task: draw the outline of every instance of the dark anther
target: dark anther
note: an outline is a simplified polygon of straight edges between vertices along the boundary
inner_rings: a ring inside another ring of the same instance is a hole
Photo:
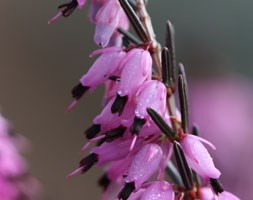
[[[94,153],[91,153],[91,154],[84,158],[80,161],[80,167],[82,167],[82,173],[84,173],[90,169],[98,160],[98,155]]]
[[[176,60],[175,43],[175,31],[173,26],[171,22],[169,21],[167,21],[167,25],[166,40],[166,47],[168,48],[169,54],[169,60],[171,71],[171,76],[174,83],[176,80]]]
[[[131,127],[131,133],[134,134],[138,135],[141,130],[143,126],[146,122],[146,119],[143,119],[136,117],[135,116],[134,121]]]
[[[122,137],[125,132],[127,128],[123,126],[120,126],[116,128],[106,132],[105,134],[106,136],[106,142],[111,142],[120,137]]]
[[[134,182],[130,182],[132,183],[126,183],[124,187],[120,192],[118,195],[118,199],[123,200],[127,200],[128,198],[135,189],[135,187]]]
[[[133,43],[137,45],[141,45],[143,43],[138,39],[134,36],[134,35],[129,32],[124,30],[125,29],[119,28],[118,27],[118,32],[120,32],[123,36],[124,34],[124,36],[128,41]]]
[[[107,175],[108,174],[104,174],[103,177],[102,175],[98,181],[99,186],[101,186],[105,192],[106,188],[107,189],[111,182],[111,181]]]
[[[185,88],[185,82],[184,77],[180,74],[178,78],[178,86],[179,94],[180,108],[181,114],[182,128],[185,134],[186,133],[188,132],[188,126],[189,122],[188,115],[188,101],[187,94]]]
[[[120,82],[120,77],[118,76],[110,76],[109,79],[110,80],[118,82]]]
[[[118,111],[119,115],[121,115],[127,102],[128,98],[129,97],[125,96],[121,97],[121,96],[117,94],[117,96],[111,108],[111,112],[113,113],[117,113]]]
[[[72,93],[72,97],[77,100],[81,98],[85,92],[90,88],[85,86],[84,86],[80,83],[74,87],[71,92]]]
[[[224,190],[222,185],[218,179],[216,179],[210,178],[210,183],[213,189],[216,194],[222,193]]]
[[[58,5],[58,9],[61,9],[62,15],[62,16],[67,17],[71,15],[73,11],[77,8],[78,4],[77,0],[72,0],[68,3],[62,4],[59,6]]]
[[[100,146],[101,145],[105,142],[106,142],[106,138],[103,138],[99,140],[96,144],[96,146]]]
[[[178,142],[174,141],[174,146],[173,144],[175,156],[178,168],[186,190],[191,190],[193,186],[193,182],[192,173],[190,168],[187,162],[183,151],[180,144]]]
[[[88,140],[94,138],[101,130],[101,125],[99,124],[93,124],[92,126],[88,128],[85,132],[86,137]]]
[[[141,22],[139,18],[129,3],[128,0],[119,0],[119,2],[121,5],[121,6],[125,12],[134,28],[137,34],[143,42],[147,42],[148,41],[148,37],[146,31]]]
[[[155,123],[164,134],[172,141],[176,140],[178,136],[169,126],[158,113],[154,110],[150,108],[147,108],[147,111],[150,116]]]

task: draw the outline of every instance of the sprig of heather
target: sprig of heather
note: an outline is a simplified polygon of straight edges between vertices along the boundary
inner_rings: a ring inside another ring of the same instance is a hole
[[[104,190],[102,199],[123,199],[138,200],[199,199],[238,199],[237,197],[225,191],[219,181],[220,171],[215,167],[214,162],[204,144],[214,149],[214,145],[197,135],[198,131],[195,126],[190,133],[188,110],[188,89],[185,71],[183,64],[177,64],[175,46],[175,31],[171,22],[167,21],[166,45],[161,49],[161,45],[157,42],[150,18],[146,8],[146,2],[142,0],[131,1],[127,0],[90,0],[89,20],[96,25],[94,40],[102,48],[91,53],[91,57],[101,54],[91,67],[87,73],[83,75],[72,91],[73,103],[68,107],[67,111],[71,110],[88,90],[91,91],[101,84],[105,84],[104,106],[100,114],[95,117],[91,126],[84,132],[88,140],[81,150],[84,151],[91,147],[89,155],[81,160],[79,168],[68,176],[72,176],[79,172],[84,173],[94,165],[101,166],[105,165],[104,174],[99,181]],[[60,16],[69,16],[76,7],[82,8],[86,1],[74,0],[59,7],[60,13],[49,22],[51,23]],[[128,31],[129,21],[136,32],[138,39]],[[175,94],[177,90],[179,95],[180,109],[176,108]],[[170,180],[165,179],[165,172],[170,176]],[[173,153],[175,158],[175,165],[171,160]],[[110,196],[116,192],[117,196]]]
[[[29,173],[28,167],[26,162],[22,156],[21,153],[27,148],[28,144],[26,139],[20,135],[16,134],[13,130],[9,122],[0,114],[0,200],[20,200],[18,199],[26,200],[35,200],[39,192],[40,188],[38,181],[33,177]]]

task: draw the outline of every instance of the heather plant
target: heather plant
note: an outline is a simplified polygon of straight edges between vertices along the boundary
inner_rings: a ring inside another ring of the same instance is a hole
[[[104,173],[99,182],[103,189],[102,199],[145,200],[192,199],[207,199],[235,200],[239,198],[224,190],[219,180],[221,173],[216,167],[205,145],[215,149],[214,145],[199,136],[199,132],[196,126],[190,127],[189,123],[188,104],[188,88],[185,71],[183,64],[177,64],[175,51],[174,28],[171,22],[167,21],[166,45],[162,48],[156,40],[150,17],[146,9],[146,0],[90,0],[89,20],[96,25],[94,40],[101,49],[94,51],[91,56],[100,55],[85,75],[83,75],[72,91],[73,102],[66,110],[71,110],[88,90],[92,91],[101,84],[105,84],[104,106],[100,114],[95,117],[92,124],[85,132],[87,140],[81,151],[89,150],[90,154],[82,159],[78,168],[67,177],[70,177],[78,173],[84,173],[94,166],[103,166]],[[82,8],[86,2],[79,0],[73,0],[68,3],[59,6],[60,11],[49,23],[53,22],[61,16],[67,17],[77,8]],[[128,31],[130,23],[138,36],[136,37]],[[179,94],[179,110],[176,105],[175,95]]]
[[[0,114],[0,200],[34,200],[37,198],[40,188],[38,181],[34,177],[29,174],[29,169],[27,164],[21,153],[26,150],[29,145],[27,140],[22,136],[14,132],[13,128],[7,120]]]

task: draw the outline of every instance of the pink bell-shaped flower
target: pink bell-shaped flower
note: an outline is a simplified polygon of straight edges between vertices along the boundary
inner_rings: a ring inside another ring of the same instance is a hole
[[[151,79],[152,63],[152,59],[150,54],[147,50],[139,49],[131,49],[133,50],[129,51],[123,60],[121,64],[122,72],[121,72],[119,88],[118,87],[117,95],[116,99],[112,107],[112,113],[116,113],[118,112],[121,114],[127,101],[131,100],[138,89],[144,82]]]
[[[200,141],[200,140],[204,141],[204,140],[198,137],[191,135],[187,134],[183,139],[181,142],[182,147],[186,157],[188,163],[190,167],[194,170],[205,179],[209,178],[213,178],[215,179],[219,178],[221,174],[219,170],[214,166],[213,160],[205,147]]]
[[[94,40],[96,44],[102,47],[106,47],[109,42],[111,37],[118,26],[120,17],[120,9],[122,9],[120,6],[119,2],[115,0],[108,0],[108,1],[104,3],[100,9],[98,11],[95,18],[96,29],[95,31]]]
[[[158,169],[162,159],[163,155],[162,149],[159,145],[152,143],[154,144],[147,144],[144,146],[142,148],[135,156],[130,167],[129,168],[127,175],[124,179],[126,183],[124,187],[119,194],[118,198],[123,199],[127,199],[130,195],[135,189],[139,189],[143,183],[149,179]]]
[[[175,195],[172,187],[168,182],[164,181],[156,181],[158,182],[153,182],[143,193],[140,199],[141,200],[173,200],[175,199]]]
[[[102,49],[95,51],[91,54],[92,56],[97,54],[102,53],[102,54],[95,62],[91,67],[87,73],[81,77],[79,84],[75,86],[72,90],[72,95],[75,100],[69,107],[67,111],[71,110],[86,91],[90,89],[93,90],[99,85],[106,82],[110,77],[114,75],[114,73],[118,74],[117,70],[122,60],[125,56],[126,54],[127,53],[120,48],[116,47],[110,47],[112,48]]]

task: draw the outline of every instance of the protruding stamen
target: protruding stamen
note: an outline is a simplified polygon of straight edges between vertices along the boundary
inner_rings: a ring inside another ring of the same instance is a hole
[[[125,96],[121,97],[121,96],[117,94],[117,96],[111,108],[111,112],[113,113],[117,113],[118,111],[119,115],[121,115],[127,102],[128,98],[129,97]]]
[[[108,174],[104,174],[103,177],[102,175],[98,181],[99,186],[101,186],[105,192],[106,188],[107,189],[111,182],[111,181],[107,175]]]
[[[77,100],[79,100],[89,88],[90,87],[84,86],[80,83],[78,84],[72,89],[71,94],[72,92],[72,97]]]
[[[180,144],[178,142],[174,141],[174,146],[173,144],[175,156],[178,168],[182,179],[184,184],[185,189],[188,190],[192,189],[193,185],[193,181],[192,174],[191,170],[187,162],[183,151]]]
[[[77,105],[78,101],[79,100],[74,100],[67,108],[65,111],[65,112],[69,112]]]
[[[218,194],[223,192],[224,190],[222,185],[220,181],[217,179],[210,178],[210,183],[215,193],[218,195]]]
[[[173,80],[174,84],[176,80],[176,60],[175,43],[175,32],[174,27],[170,21],[167,21],[167,25],[166,42],[166,47],[168,48],[169,54],[169,61],[171,68],[170,66],[171,72],[171,76]]]
[[[178,86],[179,92],[180,108],[181,114],[182,128],[185,134],[186,133],[188,132],[189,119],[188,118],[188,101],[186,92],[185,87],[185,82],[183,76],[180,74],[178,78]]]
[[[127,200],[128,198],[135,189],[135,187],[134,182],[130,182],[132,183],[126,183],[124,187],[120,192],[118,196],[119,199],[122,200]]]
[[[91,141],[87,141],[85,145],[81,148],[81,152],[85,152],[89,147],[92,143]]]
[[[119,0],[120,3],[125,12],[128,17],[130,21],[133,26],[133,27],[140,38],[143,42],[147,42],[148,41],[148,37],[146,31],[141,22],[139,18],[127,0]]]
[[[133,137],[129,150],[130,151],[132,151],[133,150],[137,140],[138,136],[135,134]]]
[[[48,21],[48,23],[49,25],[55,22],[58,18],[62,16],[62,12],[61,11],[59,12],[52,18]]]
[[[134,121],[131,127],[131,133],[137,135],[138,135],[141,130],[143,126],[146,122],[146,119],[143,119],[136,117],[135,116]]]
[[[91,154],[84,158],[80,161],[80,167],[82,167],[81,172],[84,173],[90,169],[98,160],[98,155],[94,153],[91,153]]]
[[[164,134],[173,142],[173,141],[178,139],[179,136],[172,130],[159,114],[151,108],[147,108],[147,111],[150,116],[155,123]]]
[[[119,32],[123,35],[131,42],[137,45],[141,45],[143,43],[141,41],[132,34],[130,32],[123,30],[125,29],[119,28],[118,27],[118,32]]]
[[[169,161],[167,167],[166,166],[166,171],[169,176],[175,184],[179,186],[183,186],[182,178],[181,178],[180,174],[175,166],[172,162],[173,161]]]
[[[86,138],[89,140],[95,137],[101,130],[101,125],[99,124],[93,124],[92,126],[88,128],[85,132]]]

